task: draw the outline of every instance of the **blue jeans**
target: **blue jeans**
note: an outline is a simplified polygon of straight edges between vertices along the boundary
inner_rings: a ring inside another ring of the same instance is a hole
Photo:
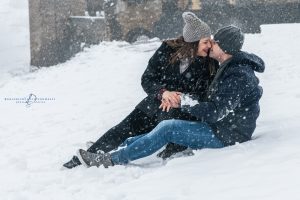
[[[170,142],[195,149],[210,148],[220,148],[224,147],[223,143],[217,138],[215,136],[211,128],[205,123],[188,121],[180,120],[165,120],[157,125],[152,131],[147,134],[145,134],[130,138],[127,139],[123,144],[128,146],[115,152],[111,153],[112,160],[114,164],[126,164],[131,161],[148,156],[152,154],[161,148],[165,145]]]

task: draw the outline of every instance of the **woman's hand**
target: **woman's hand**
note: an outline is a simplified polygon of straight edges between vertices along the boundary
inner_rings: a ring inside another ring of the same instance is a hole
[[[159,108],[162,108],[163,111],[165,111],[169,112],[170,108],[178,108],[180,105],[180,97],[181,93],[179,92],[175,92],[165,91],[162,96],[162,102]]]
[[[168,102],[172,105],[175,105],[180,103],[180,97],[181,93],[179,92],[171,91],[173,92],[169,91],[165,91],[162,95],[162,100]]]

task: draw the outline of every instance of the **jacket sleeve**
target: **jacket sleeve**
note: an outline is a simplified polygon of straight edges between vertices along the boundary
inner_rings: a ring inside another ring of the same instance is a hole
[[[157,97],[158,98],[164,90],[164,86],[165,87],[162,83],[162,73],[161,68],[167,66],[163,66],[168,62],[166,62],[169,57],[166,52],[167,44],[165,43],[164,42],[150,59],[148,63],[148,65],[142,76],[141,80],[141,84],[145,92],[149,95],[153,95]]]
[[[247,80],[248,77],[243,73],[233,73],[228,76],[220,82],[218,84],[218,88],[216,92],[210,96],[210,101],[206,102],[201,102],[194,106],[184,105],[181,107],[182,111],[189,113],[194,116],[199,120],[210,123],[214,123],[224,118],[238,106],[241,100],[250,90],[249,82]]]

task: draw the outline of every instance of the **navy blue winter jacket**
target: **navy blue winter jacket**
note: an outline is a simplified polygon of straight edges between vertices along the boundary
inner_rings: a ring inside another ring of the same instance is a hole
[[[259,100],[262,95],[262,89],[259,85],[259,81],[254,72],[263,72],[265,68],[263,60],[256,55],[243,52],[239,52],[230,59],[227,63],[220,67],[209,89],[206,102],[202,102],[192,107],[186,105],[182,106],[182,110],[189,113],[198,119],[209,124],[218,138],[226,145],[232,145],[237,142],[241,143],[250,140],[253,133],[256,127],[256,121],[260,113]]]

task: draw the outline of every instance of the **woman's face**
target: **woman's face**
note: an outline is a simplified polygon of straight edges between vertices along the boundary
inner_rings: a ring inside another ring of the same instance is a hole
[[[199,42],[198,46],[198,50],[197,55],[199,56],[206,57],[208,54],[211,47],[210,38],[211,37],[205,37],[207,38],[202,38]]]

